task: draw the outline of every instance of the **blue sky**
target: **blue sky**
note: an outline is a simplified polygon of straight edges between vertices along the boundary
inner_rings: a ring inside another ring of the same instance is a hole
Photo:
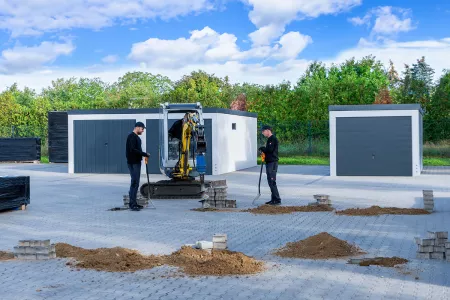
[[[228,75],[233,82],[277,83],[283,80],[296,81],[312,61],[320,60],[328,64],[341,62],[352,57],[360,58],[371,53],[387,65],[391,58],[399,70],[424,55],[439,76],[444,68],[450,68],[450,1],[438,0],[420,1],[312,0],[168,0],[161,2],[154,0],[135,0],[97,1],[73,0],[67,4],[54,0],[6,0],[0,2],[0,90],[15,82],[22,86],[28,86],[37,89],[47,86],[56,78],[83,77],[98,77],[110,83],[128,71],[142,71],[165,75],[175,80],[193,70],[202,69],[220,76]]]

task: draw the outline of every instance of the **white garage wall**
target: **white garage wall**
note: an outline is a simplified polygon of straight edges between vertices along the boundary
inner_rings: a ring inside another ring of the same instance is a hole
[[[257,119],[252,117],[224,114],[217,114],[215,120],[216,124],[213,123],[213,145],[215,145],[213,156],[213,174],[223,174],[257,166]],[[232,130],[232,123],[236,123],[236,130]]]
[[[203,119],[212,119],[212,139],[211,143],[214,150],[212,157],[212,167],[213,175],[218,175],[256,166],[257,135],[257,119],[253,117],[240,116],[228,114],[214,113],[203,113]],[[147,113],[135,114],[80,114],[68,115],[68,169],[69,173],[74,173],[74,127],[73,125],[75,120],[121,120],[130,119],[142,122],[145,124],[147,119],[159,119],[159,113]],[[146,152],[146,134],[141,135],[142,145],[142,150]],[[170,114],[171,118],[182,118],[184,114]],[[141,169],[141,174],[146,174],[144,163]],[[232,130],[232,123],[236,123],[236,130]],[[133,129],[134,128],[130,128],[130,133]]]

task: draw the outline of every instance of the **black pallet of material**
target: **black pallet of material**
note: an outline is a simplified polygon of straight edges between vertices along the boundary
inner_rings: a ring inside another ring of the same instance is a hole
[[[0,211],[5,210],[17,208],[22,206],[30,204],[30,176],[2,176],[0,179]]]
[[[64,111],[53,111],[48,113],[48,144],[49,162],[54,163],[68,163],[68,113]]]
[[[40,161],[41,157],[41,138],[0,138],[0,161],[5,162],[27,162]]]

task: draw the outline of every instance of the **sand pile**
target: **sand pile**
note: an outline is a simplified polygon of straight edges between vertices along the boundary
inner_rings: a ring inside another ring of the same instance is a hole
[[[386,257],[378,257],[376,258],[364,260],[359,263],[360,266],[365,266],[376,265],[384,267],[394,267],[397,265],[401,264],[405,264],[409,261],[407,259],[396,257],[390,257],[392,258]]]
[[[258,261],[239,252],[235,252],[227,250],[214,250],[210,253],[204,250],[194,249],[190,247],[183,247],[178,251],[173,253],[165,258],[168,264],[179,267],[187,274],[192,275],[233,275],[252,274],[260,272],[263,270],[263,263]]]
[[[386,214],[401,215],[416,215],[429,214],[431,213],[423,209],[413,208],[405,208],[387,207],[371,206],[373,207],[363,209],[357,208],[353,208],[340,211],[336,211],[336,214],[340,215],[361,216],[373,216]]]
[[[316,235],[297,242],[287,243],[286,246],[275,252],[275,255],[283,257],[313,259],[319,259],[336,258],[364,254],[359,248],[335,237],[325,232],[323,232]]]
[[[74,258],[77,262],[68,264],[78,268],[94,269],[99,271],[118,272],[130,272],[147,269],[151,269],[158,266],[167,265],[178,267],[188,275],[228,275],[251,274],[257,273],[263,271],[263,263],[255,260],[239,252],[234,252],[226,250],[215,250],[210,252],[203,250],[194,249],[190,247],[184,247],[170,255],[160,256],[145,256],[134,250],[117,247],[113,248],[102,248],[90,250],[72,246],[64,243],[60,243],[56,245],[57,257]]]
[[[8,252],[0,251],[0,261],[1,261],[7,260],[14,259],[14,253],[10,252]]]
[[[256,208],[249,209],[245,210],[241,210],[241,212],[249,212],[255,214],[268,214],[272,215],[281,214],[287,214],[297,212],[322,212],[331,211],[334,209],[327,205],[322,205],[300,206],[277,206],[267,205],[263,205]]]
[[[86,249],[81,248],[62,243],[58,243],[56,246],[56,251],[57,257],[72,258],[76,260],[75,266],[88,269],[94,269],[99,271],[118,272],[132,272],[145,269],[150,269],[163,264],[163,259],[158,256],[145,256],[140,254],[136,251],[119,247],[112,248]]]

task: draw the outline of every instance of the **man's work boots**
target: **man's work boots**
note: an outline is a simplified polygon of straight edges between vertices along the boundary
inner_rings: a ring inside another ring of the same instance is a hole
[[[281,201],[275,201],[271,200],[271,201],[264,203],[267,205],[281,205]]]

